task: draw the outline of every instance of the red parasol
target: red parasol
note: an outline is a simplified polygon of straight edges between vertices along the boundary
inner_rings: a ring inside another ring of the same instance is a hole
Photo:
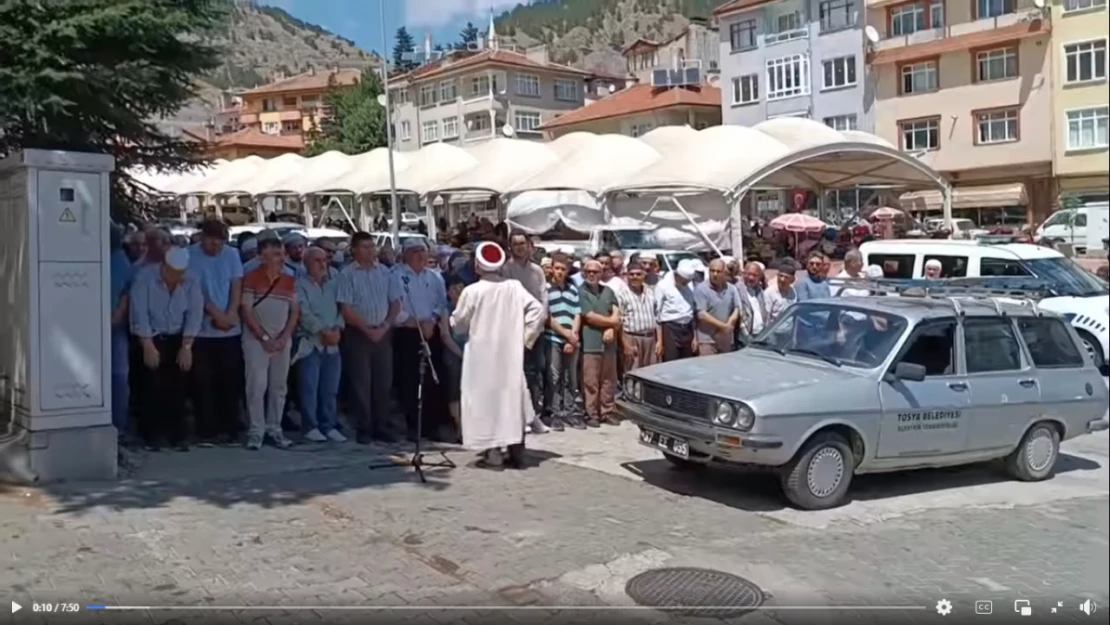
[[[771,220],[768,224],[771,228],[793,233],[823,233],[829,228],[828,224],[816,218],[803,213],[789,213],[777,217]]]

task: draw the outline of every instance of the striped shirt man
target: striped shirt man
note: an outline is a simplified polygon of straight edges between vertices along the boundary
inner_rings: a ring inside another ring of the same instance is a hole
[[[363,321],[372,328],[382,325],[386,320],[391,303],[402,300],[404,293],[400,279],[391,269],[377,263],[371,266],[364,266],[356,262],[349,265],[342,270],[338,278],[337,303],[351,306]]]
[[[578,287],[568,281],[562,286],[551,283],[547,285],[547,301],[549,314],[558,324],[568,329],[573,328],[574,321],[581,313]],[[566,343],[565,339],[554,331],[549,328],[545,334],[547,339],[555,344],[561,345]]]
[[[622,328],[625,333],[640,336],[654,336],[657,324],[656,303],[653,291],[645,285],[641,287],[641,292],[637,295],[630,286],[617,293],[621,314]]]

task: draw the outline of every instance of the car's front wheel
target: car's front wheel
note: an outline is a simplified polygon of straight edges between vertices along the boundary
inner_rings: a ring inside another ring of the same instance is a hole
[[[793,505],[804,510],[816,510],[832,508],[843,504],[852,480],[855,464],[853,453],[849,443],[840,435],[827,431],[811,438],[781,471],[781,481],[784,494]]]
[[[1007,472],[1017,480],[1029,482],[1046,480],[1054,474],[1059,454],[1060,433],[1053,424],[1042,422],[1033,425],[1027,432],[1016,449],[1006,459]]]

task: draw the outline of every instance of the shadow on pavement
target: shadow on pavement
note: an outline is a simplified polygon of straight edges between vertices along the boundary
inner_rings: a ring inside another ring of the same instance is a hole
[[[789,507],[781,492],[777,475],[767,471],[736,469],[729,467],[713,467],[677,468],[665,459],[659,459],[621,464],[622,468],[641,477],[646,483],[679,495],[703,498],[729,507],[752,512],[767,512],[781,510]],[[936,491],[1012,481],[995,462],[940,469],[924,469],[911,471],[855,476],[845,505],[854,501],[866,501],[928,493]],[[1090,459],[1061,452],[1058,460],[1056,476],[1075,471],[1089,471],[1098,469],[1102,465]]]

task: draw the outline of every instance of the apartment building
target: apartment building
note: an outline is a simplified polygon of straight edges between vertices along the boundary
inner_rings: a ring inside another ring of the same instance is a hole
[[[665,126],[686,125],[699,130],[707,127],[721,125],[721,89],[711,85],[685,85],[661,88],[646,84],[637,84],[545,123],[541,128],[552,139],[574,132],[584,131],[599,134],[610,133],[638,137],[657,127]]]
[[[868,22],[879,35],[869,62],[875,95],[875,132],[948,176],[955,187],[953,209],[976,209],[978,214],[968,216],[985,224],[1036,220],[1052,209],[1055,199],[1052,171],[1052,21],[1048,12],[1037,8],[1032,0],[913,0],[909,2],[867,0]],[[939,191],[907,195],[903,208],[941,210]]]
[[[723,120],[725,124],[750,126],[770,118],[792,116],[815,119],[839,130],[873,130],[871,111],[874,95],[868,80],[863,31],[863,0],[733,0],[722,5],[713,13],[719,23],[719,38]]]
[[[1061,195],[1074,198],[1080,203],[1107,202],[1110,185],[1110,138],[1108,134],[1108,118],[1110,114],[1110,94],[1107,81],[1107,46],[1110,29],[1106,0],[1055,0],[1052,5],[1053,90],[1053,116],[1051,122],[1057,129],[1053,147],[1055,158],[1055,171]]]
[[[521,139],[544,140],[542,125],[563,114],[582,107],[591,75],[581,70],[549,61],[543,49],[534,50],[531,54],[513,49],[502,49],[493,40],[488,48],[478,52],[451,55],[390,80],[390,85],[397,150],[412,151],[434,142],[445,141],[467,146],[501,136],[506,125],[511,126],[515,137]]]
[[[357,85],[362,75],[362,69],[347,69],[333,67],[325,70],[313,69],[300,75],[279,79],[273,82],[238,94],[242,101],[239,119],[240,126],[273,136],[287,136],[294,135],[302,137],[319,124],[324,113],[323,98],[329,90]]]
[[[706,81],[711,84],[715,83],[719,76],[720,47],[719,47],[717,29],[704,20],[692,18],[689,24],[680,34],[663,41],[655,41],[642,38],[638,39],[623,50],[628,74],[639,84],[650,84],[653,70],[660,68],[670,68],[687,67],[693,65],[699,66]]]

